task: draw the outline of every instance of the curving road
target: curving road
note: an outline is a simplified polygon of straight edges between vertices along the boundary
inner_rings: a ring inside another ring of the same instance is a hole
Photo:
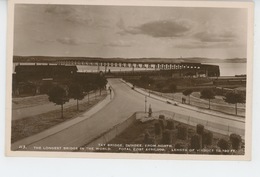
[[[145,107],[145,96],[136,91],[131,89],[128,85],[124,83],[119,79],[115,78],[116,79],[108,79],[108,83],[112,86],[114,92],[114,96],[113,100],[98,112],[92,116],[87,120],[88,138],[84,135],[76,138],[86,142],[86,144],[96,137],[105,132],[114,126],[130,117],[132,114],[138,111],[144,111]],[[222,118],[218,116],[206,114],[192,110],[177,106],[172,105],[162,101],[147,97],[147,108],[151,103],[152,110],[155,111],[166,110],[170,111],[184,115],[195,117],[200,119],[220,124],[221,125],[231,125],[238,128],[245,129],[245,123],[239,121],[228,119]],[[73,145],[73,143],[70,143],[66,145]]]

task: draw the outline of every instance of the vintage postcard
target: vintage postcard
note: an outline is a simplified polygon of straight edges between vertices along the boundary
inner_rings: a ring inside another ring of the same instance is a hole
[[[8,37],[6,121],[6,155],[12,156],[69,157],[120,158],[178,159],[217,160],[251,160],[251,120],[253,37],[253,2],[165,1],[103,1],[57,0],[45,2],[44,0],[10,0],[8,10]]]

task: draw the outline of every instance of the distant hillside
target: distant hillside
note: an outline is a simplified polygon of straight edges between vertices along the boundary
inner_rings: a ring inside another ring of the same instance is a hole
[[[170,62],[179,63],[183,62],[190,63],[246,63],[246,58],[242,58],[224,59],[217,59],[205,58],[201,58],[195,57],[197,58],[171,58],[173,59],[167,58],[149,58],[131,59],[126,59],[128,60],[136,62],[138,61],[145,62],[159,62],[172,63]]]
[[[240,58],[224,59],[204,58],[195,57],[193,58],[109,58],[89,57],[61,57],[41,56],[14,56],[13,58],[13,62],[39,62],[50,63],[54,63],[58,60],[78,60],[78,59],[90,61],[108,61],[106,60],[117,62],[137,62],[166,63],[179,63],[183,62],[190,63],[246,63],[246,58]]]

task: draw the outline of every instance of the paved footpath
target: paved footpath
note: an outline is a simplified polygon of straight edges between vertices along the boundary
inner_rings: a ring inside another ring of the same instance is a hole
[[[135,88],[134,90],[139,93],[145,96],[147,96],[147,98],[153,99],[170,104],[177,105],[178,105],[178,107],[186,108],[188,110],[195,111],[198,113],[202,113],[202,114],[215,116],[221,118],[229,119],[231,120],[235,120],[243,122],[245,122],[245,118],[244,117],[227,114],[217,111],[206,109],[200,108],[193,106],[185,104],[182,104],[180,103],[164,97],[159,96],[155,94],[150,93],[141,88]],[[132,88],[132,84],[124,81],[124,80],[121,81],[127,85]],[[189,114],[192,115],[194,114]]]

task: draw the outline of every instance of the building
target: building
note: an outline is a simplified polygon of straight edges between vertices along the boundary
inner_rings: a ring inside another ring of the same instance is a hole
[[[57,83],[67,83],[71,81],[77,72],[77,67],[75,66],[50,65],[49,65],[19,65],[15,67],[15,72],[13,75],[13,88],[12,86],[13,95],[17,96],[22,95],[35,95],[41,93],[47,93],[49,89],[50,89],[52,84]]]
[[[19,65],[15,67],[15,73],[16,81],[29,81],[40,80],[48,78],[50,78],[54,80],[59,79],[59,80],[63,78],[69,78],[74,75],[77,71],[77,67],[75,66],[54,65],[53,65]]]

